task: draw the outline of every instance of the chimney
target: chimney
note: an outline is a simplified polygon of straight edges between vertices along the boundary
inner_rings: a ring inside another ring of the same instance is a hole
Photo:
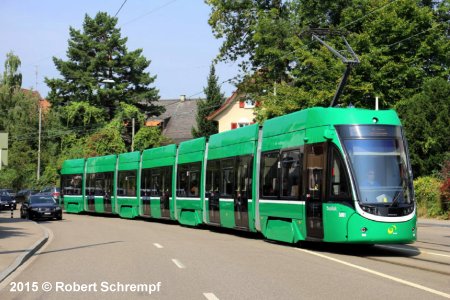
[[[186,100],[186,95],[180,95],[180,101],[183,102]]]

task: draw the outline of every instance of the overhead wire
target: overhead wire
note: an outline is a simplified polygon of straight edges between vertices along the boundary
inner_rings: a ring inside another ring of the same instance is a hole
[[[128,0],[124,0],[124,1],[118,10],[115,14],[114,17],[118,17],[117,16],[127,1]]]

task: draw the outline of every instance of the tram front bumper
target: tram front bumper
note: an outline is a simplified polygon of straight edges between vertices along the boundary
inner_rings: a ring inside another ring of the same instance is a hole
[[[347,241],[351,243],[374,244],[404,244],[413,243],[417,237],[417,229],[416,216],[414,216],[409,220],[401,222],[385,222],[370,220],[354,213],[348,222],[348,237]]]

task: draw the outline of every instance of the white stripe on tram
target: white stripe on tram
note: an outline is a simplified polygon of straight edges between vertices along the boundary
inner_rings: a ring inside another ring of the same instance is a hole
[[[289,201],[285,200],[274,200],[260,199],[259,202],[260,203],[280,204],[284,204],[299,205],[305,205],[305,201],[299,201],[293,200]]]

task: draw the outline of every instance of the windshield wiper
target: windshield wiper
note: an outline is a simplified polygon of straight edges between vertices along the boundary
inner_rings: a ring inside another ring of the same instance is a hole
[[[401,191],[397,191],[396,194],[395,194],[391,204],[390,207],[393,207],[395,203],[395,206],[398,206],[398,200],[401,193]]]

